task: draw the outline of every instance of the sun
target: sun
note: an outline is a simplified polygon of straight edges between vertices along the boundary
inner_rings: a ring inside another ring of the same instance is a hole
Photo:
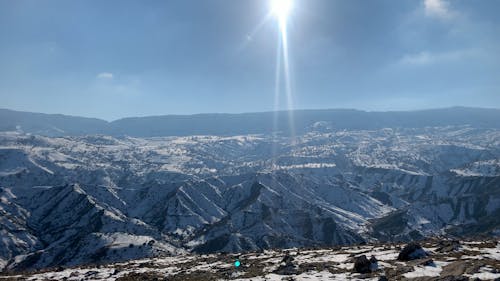
[[[293,5],[292,0],[271,0],[271,9],[272,13],[276,16],[281,23],[285,23]]]

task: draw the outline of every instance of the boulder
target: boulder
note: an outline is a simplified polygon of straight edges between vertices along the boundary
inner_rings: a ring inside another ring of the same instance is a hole
[[[427,252],[422,248],[420,244],[413,242],[405,246],[401,251],[398,256],[398,260],[402,261],[406,261],[418,259],[423,258],[428,256]]]
[[[273,272],[282,275],[292,275],[297,273],[297,269],[295,265],[293,263],[294,258],[287,252],[286,252],[284,257],[283,258],[279,267]]]
[[[354,261],[354,265],[353,272],[365,274],[363,273],[370,273],[376,271],[378,268],[378,264],[376,259],[373,255],[369,260],[366,256],[367,255],[361,255],[363,256],[356,257]]]

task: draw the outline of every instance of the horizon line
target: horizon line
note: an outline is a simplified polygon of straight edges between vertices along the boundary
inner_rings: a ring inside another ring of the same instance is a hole
[[[500,107],[483,107],[469,106],[455,105],[453,106],[439,107],[415,109],[401,110],[396,109],[392,110],[371,110],[351,108],[306,108],[302,109],[280,110],[254,111],[229,113],[230,112],[208,112],[185,114],[160,114],[132,116],[123,117],[111,120],[108,120],[103,118],[79,115],[75,115],[60,113],[52,113],[32,111],[21,110],[5,108],[0,108],[0,110],[16,112],[20,113],[37,114],[67,117],[93,119],[103,121],[110,123],[126,119],[153,118],[157,117],[180,116],[191,116],[214,115],[236,115],[255,114],[278,113],[290,112],[291,111],[295,112],[318,111],[354,111],[370,113],[389,113],[416,112],[437,110],[456,109],[472,109],[495,110],[500,110]]]

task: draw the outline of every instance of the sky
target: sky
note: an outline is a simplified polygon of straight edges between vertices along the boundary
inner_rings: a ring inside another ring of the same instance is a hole
[[[294,103],[287,103],[287,96],[283,93],[275,100],[277,52],[280,30],[277,20],[270,15],[270,0],[163,0],[159,1],[97,0],[0,0],[0,108],[47,113],[58,113],[114,120],[122,117],[176,114],[256,112],[290,108],[299,109],[349,108],[367,110],[410,110],[453,106],[500,107],[500,0],[467,1],[425,0],[398,1],[390,0],[295,0],[287,21],[291,94]]]

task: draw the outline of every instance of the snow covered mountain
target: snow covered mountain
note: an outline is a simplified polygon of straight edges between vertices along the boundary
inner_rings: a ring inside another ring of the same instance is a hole
[[[304,127],[304,132],[292,137],[282,134],[206,135],[151,137],[138,137],[98,134],[53,136],[31,134],[21,130],[0,132],[0,269],[17,270],[118,261],[131,259],[189,253],[238,252],[275,248],[345,245],[374,241],[403,241],[438,235],[468,236],[481,234],[491,236],[500,235],[500,129],[496,127],[463,125],[341,129],[319,119]]]

